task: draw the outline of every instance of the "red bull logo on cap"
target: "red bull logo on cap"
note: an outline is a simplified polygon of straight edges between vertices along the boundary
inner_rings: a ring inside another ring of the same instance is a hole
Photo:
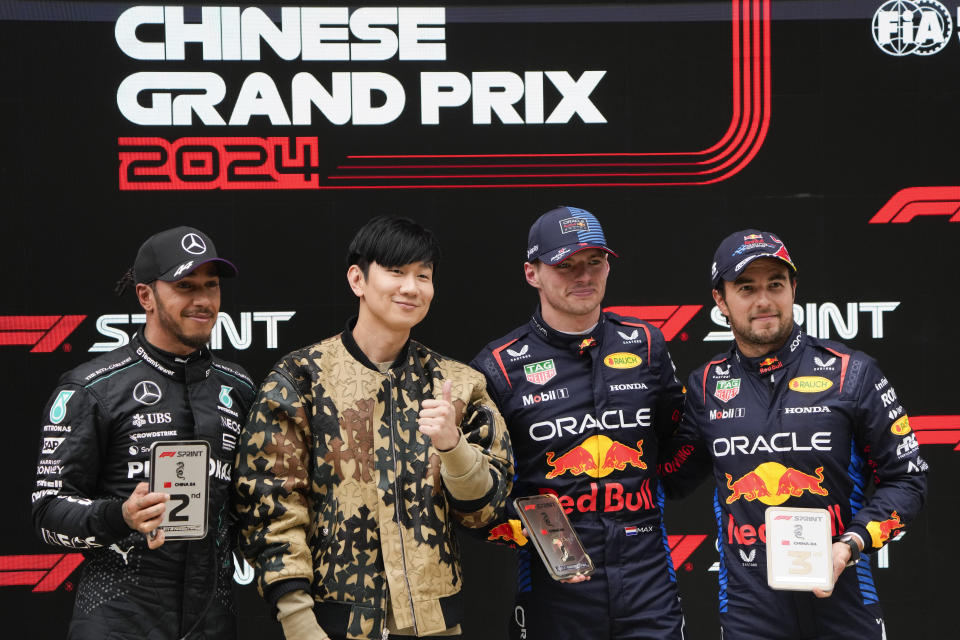
[[[805,491],[817,495],[826,496],[829,492],[821,486],[824,480],[822,465],[814,470],[815,475],[809,475],[792,467],[788,468],[777,462],[765,462],[735,481],[730,474],[726,474],[727,487],[732,493],[725,499],[728,505],[742,498],[748,501],[758,500],[765,504],[773,506],[781,504],[791,497],[801,497]]]
[[[713,395],[718,399],[724,403],[728,402],[739,394],[741,379],[739,378],[728,380],[721,380],[717,382],[716,390]]]
[[[636,449],[611,439],[603,435],[595,435],[587,438],[581,443],[555,459],[555,452],[547,452],[546,463],[553,469],[545,475],[548,480],[568,472],[572,475],[585,474],[595,478],[605,477],[614,471],[624,471],[629,465],[639,469],[646,469],[647,465],[642,459],[642,439],[637,441]]]
[[[542,385],[556,376],[556,367],[553,359],[551,359],[524,365],[525,378],[532,383]]]
[[[897,512],[893,511],[890,518],[881,522],[875,521],[871,521],[867,523],[866,527],[871,536],[873,546],[880,549],[890,538],[893,532],[904,527]]]
[[[743,240],[744,244],[758,243],[763,242],[763,236],[760,234],[752,234],[744,236]]]

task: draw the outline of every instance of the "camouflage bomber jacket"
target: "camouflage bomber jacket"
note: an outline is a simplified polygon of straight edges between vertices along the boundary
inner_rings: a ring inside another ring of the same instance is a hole
[[[452,522],[479,529],[502,517],[513,476],[512,453],[504,421],[486,392],[484,376],[463,364],[446,358],[411,340],[385,375],[377,371],[354,342],[349,327],[343,333],[287,355],[271,371],[259,390],[236,455],[235,488],[241,528],[241,549],[256,569],[258,589],[273,605],[285,593],[301,588],[313,594],[322,625],[323,602],[346,604],[348,609],[347,634],[349,638],[380,638],[385,624],[388,597],[398,628],[413,627],[420,636],[458,625],[462,611],[459,549]],[[417,426],[420,400],[441,396],[442,380],[452,379],[453,402],[463,436],[452,452],[439,453]]]

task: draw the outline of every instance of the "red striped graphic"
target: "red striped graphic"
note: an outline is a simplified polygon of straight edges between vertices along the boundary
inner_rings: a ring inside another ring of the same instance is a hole
[[[939,444],[954,445],[954,450],[960,451],[960,415],[930,415],[926,416],[910,416],[909,421],[910,426],[916,433],[918,443],[922,445]]]
[[[686,535],[667,535],[668,542],[674,567],[676,568],[682,565],[703,542],[709,536],[702,534],[688,534]]]
[[[0,316],[0,346],[7,345],[34,345],[30,352],[52,352],[63,343],[66,339],[86,317],[85,315],[45,315],[43,316]]]
[[[654,305],[652,306],[613,306],[607,307],[603,310],[622,315],[642,319],[659,328],[667,341],[672,340],[697,313],[703,305]]]
[[[949,222],[960,222],[960,186],[944,186],[942,187],[914,187],[903,189],[895,194],[870,220],[870,224],[897,223],[907,223],[919,216],[950,216]]]
[[[83,561],[83,555],[78,553],[67,554],[47,554],[0,556],[0,586],[34,586],[32,592],[50,592],[56,590]]]

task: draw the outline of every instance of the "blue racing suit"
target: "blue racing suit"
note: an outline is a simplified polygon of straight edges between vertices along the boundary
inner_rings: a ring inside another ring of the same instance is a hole
[[[810,337],[797,326],[781,349],[760,358],[747,358],[734,346],[694,372],[688,382],[684,417],[678,437],[698,439],[711,460],[716,489],[714,503],[721,554],[719,580],[720,619],[725,640],[762,639],[884,638],[883,618],[870,566],[870,552],[878,550],[916,516],[924,501],[927,465],[920,457],[916,437],[890,383],[870,357],[836,342]],[[865,542],[863,561],[843,571],[830,598],[819,599],[809,592],[775,591],[767,586],[765,509],[770,506],[825,508],[831,516],[833,536],[852,531]],[[692,456],[677,475],[689,474],[684,481],[709,472],[709,463],[696,465]]]
[[[488,344],[471,363],[487,377],[489,392],[506,419],[517,460],[513,497],[550,493],[557,495],[597,569],[589,582],[570,584],[553,581],[530,543],[520,548],[516,606],[510,628],[511,637],[531,639],[569,637],[573,629],[582,638],[682,638],[683,620],[661,512],[663,496],[657,472],[661,449],[659,443],[674,432],[682,410],[683,392],[660,330],[645,322],[604,312],[591,332],[575,335],[561,333],[547,326],[538,310],[527,324]],[[502,522],[488,529],[488,539],[518,544],[526,542],[516,524]]]

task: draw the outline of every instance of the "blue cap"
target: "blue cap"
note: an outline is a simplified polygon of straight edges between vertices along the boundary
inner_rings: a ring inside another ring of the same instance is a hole
[[[768,257],[778,259],[786,263],[794,274],[798,271],[783,242],[773,233],[751,229],[746,229],[732,234],[724,239],[716,251],[711,269],[711,279],[714,289],[718,286],[721,280],[728,281],[734,281],[750,263],[756,259],[763,257]]]
[[[531,226],[528,237],[527,262],[538,260],[552,267],[579,251],[596,248],[618,257],[616,253],[608,247],[602,227],[596,217],[586,210],[568,206],[561,206],[542,215]]]

